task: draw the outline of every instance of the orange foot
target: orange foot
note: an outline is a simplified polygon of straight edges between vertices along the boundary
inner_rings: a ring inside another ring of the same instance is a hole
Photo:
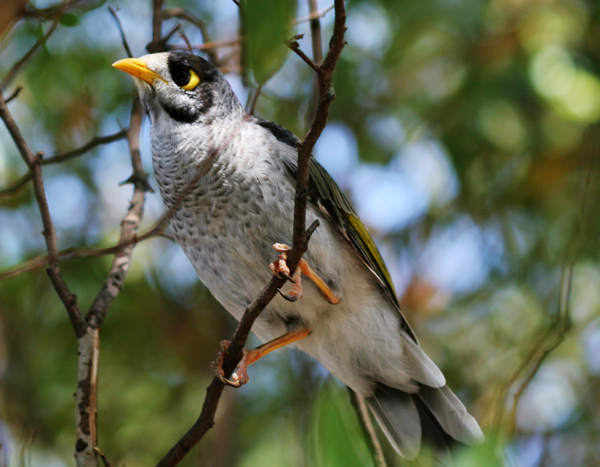
[[[247,371],[249,365],[250,365],[269,353],[284,346],[304,338],[310,334],[311,330],[303,327],[302,329],[290,332],[249,351],[244,350],[242,358],[231,375],[230,379],[224,378],[223,362],[230,345],[230,341],[224,340],[220,343],[222,350],[219,352],[215,361],[211,363],[211,368],[222,383],[233,387],[238,388],[250,381]]]
[[[289,267],[287,265],[287,257],[291,249],[287,244],[277,243],[272,246],[279,253],[277,261],[270,264],[271,269],[275,275],[285,277],[293,283],[290,291],[287,295],[279,291],[283,298],[289,301],[294,302],[302,297],[301,275],[303,274],[307,277],[312,280],[322,293],[327,301],[332,304],[336,304],[340,302],[341,298],[337,296],[325,282],[310,266],[306,260],[301,259],[297,268],[291,276]]]
[[[250,381],[247,372],[247,368],[248,364],[244,364],[244,360],[249,352],[243,349],[243,356],[229,379],[225,378],[224,375],[223,365],[225,356],[228,352],[231,342],[227,340],[223,340],[220,342],[221,350],[217,355],[217,359],[211,363],[211,368],[215,374],[220,380],[222,383],[233,387],[238,388]]]

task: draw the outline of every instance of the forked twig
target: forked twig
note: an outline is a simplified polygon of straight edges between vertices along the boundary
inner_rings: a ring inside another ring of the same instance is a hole
[[[44,229],[43,234],[48,252],[48,273],[54,287],[65,307],[77,335],[83,335],[85,326],[78,304],[74,295],[70,290],[61,274],[59,263],[58,244],[56,233],[51,217],[45,192],[42,174],[41,155],[32,152],[22,135],[7,106],[3,94],[0,89],[0,117],[4,122],[24,161],[29,169],[33,183],[34,195],[39,208]]]
[[[289,42],[288,40],[287,46],[295,53],[308,65],[316,72],[319,74],[323,73],[323,69],[302,51],[298,42],[296,41],[303,38],[303,34],[295,35]]]
[[[509,434],[515,431],[516,414],[519,402],[526,389],[546,359],[564,340],[572,325],[570,309],[570,301],[573,273],[573,262],[563,268],[561,282],[561,288],[557,313],[552,319],[534,332],[532,336],[542,336],[533,341],[531,346],[521,363],[511,374],[501,386],[498,391],[496,397],[498,407],[493,419],[490,438],[493,445],[497,445],[500,440],[501,427],[506,421]],[[514,394],[511,408],[507,416],[505,408],[505,403],[509,389],[521,378],[523,378]]]
[[[183,20],[195,26],[201,33],[204,44],[210,43],[210,38],[208,30],[208,24],[187,10],[180,8],[169,8],[171,9],[164,10],[163,13],[165,19],[176,18]],[[217,47],[208,47],[204,49],[211,62],[217,64],[218,62],[218,58],[215,49]]]

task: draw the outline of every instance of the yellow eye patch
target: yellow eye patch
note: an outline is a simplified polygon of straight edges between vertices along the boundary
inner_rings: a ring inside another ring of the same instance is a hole
[[[190,76],[189,82],[185,85],[181,87],[185,90],[190,91],[194,89],[199,84],[200,80],[198,76],[192,69],[189,70]]]

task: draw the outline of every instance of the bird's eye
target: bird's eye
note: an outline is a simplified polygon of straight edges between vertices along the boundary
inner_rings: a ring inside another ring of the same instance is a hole
[[[176,84],[186,90],[190,91],[194,89],[198,84],[200,80],[197,74],[191,69],[187,67],[178,67],[178,68],[171,70],[171,76],[175,84]]]
[[[186,90],[190,91],[196,88],[197,85],[199,84],[200,80],[198,76],[194,71],[190,69],[189,72],[189,78],[188,83],[182,86],[181,87]]]
[[[179,86],[183,86],[189,83],[190,79],[190,69],[186,68],[177,68],[173,70],[172,69],[171,73],[173,81]]]

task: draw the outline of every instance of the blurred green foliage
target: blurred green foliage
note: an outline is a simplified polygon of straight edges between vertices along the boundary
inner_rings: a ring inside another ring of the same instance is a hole
[[[598,2],[578,0],[475,0],[443,1],[349,0],[347,45],[337,69],[330,121],[315,154],[349,194],[378,242],[401,295],[401,303],[429,355],[441,366],[450,384],[489,434],[486,446],[458,453],[456,465],[600,466],[598,411],[600,404],[600,234],[598,166],[600,139],[600,8]],[[99,446],[115,465],[150,465],[158,460],[198,416],[219,340],[232,336],[233,322],[198,281],[176,245],[158,237],[136,246],[127,283],[111,310],[100,335]],[[283,351],[250,368],[251,384],[238,391],[226,390],[217,417],[216,427],[182,465],[270,466],[370,465],[369,453],[347,393],[318,364],[292,351]],[[76,342],[68,319],[42,268],[0,282],[0,465],[73,465]],[[112,134],[127,124],[132,88],[129,79],[109,66],[124,55],[115,23],[102,3],[82,1],[61,16],[59,27],[3,92],[24,89],[9,105],[32,149],[50,155],[78,147],[96,135]],[[131,175],[126,144],[119,141],[66,163],[44,167],[46,187],[61,247],[113,244],[132,189],[118,184]],[[302,136],[315,73],[280,45],[293,31],[289,22],[258,13],[249,23],[250,48],[256,83],[265,83],[256,112]],[[3,270],[44,252],[39,217],[28,186],[13,196],[0,196],[0,266]],[[50,25],[37,15],[16,21],[23,10],[20,2],[9,2],[0,10],[0,80]],[[184,6],[208,23],[211,38],[203,38],[190,24],[183,27],[190,44],[238,38],[238,10],[234,2],[166,1],[166,7]],[[91,302],[108,275],[109,257],[64,261],[63,271],[83,308]],[[135,55],[142,55],[151,31],[151,2],[124,0],[118,12]],[[0,190],[14,182],[26,170],[5,130],[0,128]],[[242,101],[249,92],[240,83],[240,49],[230,46],[217,51]],[[143,225],[148,226],[163,213],[156,193],[148,201]],[[309,23],[296,24],[302,49],[310,55]],[[322,18],[325,48],[332,25],[332,12]],[[145,162],[150,173],[147,130],[141,137]],[[296,18],[308,15],[307,2],[299,1]],[[390,465],[404,465],[388,451]],[[287,2],[281,2],[281,16],[288,15]],[[536,368],[555,341],[559,344]],[[33,2],[30,6],[48,7],[49,2]],[[515,424],[509,417],[516,401]]]
[[[243,2],[241,10],[242,22],[242,30],[244,37],[245,57],[244,70],[251,71],[255,82],[263,86],[282,66],[288,53],[286,43],[293,35],[293,23],[296,11],[296,2],[292,0],[283,0],[275,2],[267,0],[248,0]]]

